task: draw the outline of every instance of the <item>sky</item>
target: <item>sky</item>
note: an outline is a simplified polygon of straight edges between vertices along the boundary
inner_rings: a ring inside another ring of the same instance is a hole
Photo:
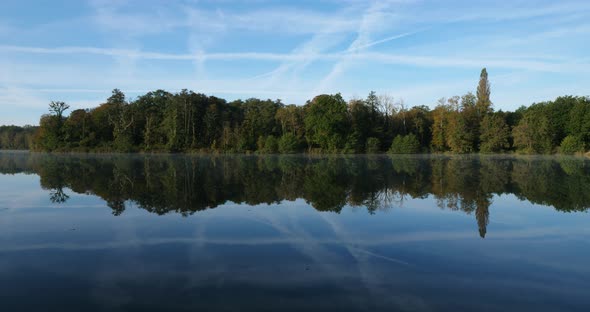
[[[475,91],[481,69],[487,67],[495,110],[509,110],[564,95],[590,96],[590,0],[441,1],[435,0],[302,0],[296,1],[246,0],[160,0],[1,0],[0,5],[0,124],[36,124],[52,100],[66,101],[72,109],[93,107],[104,102],[114,88],[119,88],[131,99],[152,90],[163,89],[173,92],[187,89],[232,100],[249,98],[280,99],[287,104],[303,104],[317,94],[341,92],[345,99],[364,98],[372,90],[403,101],[407,106],[426,105],[433,108],[438,99]]]

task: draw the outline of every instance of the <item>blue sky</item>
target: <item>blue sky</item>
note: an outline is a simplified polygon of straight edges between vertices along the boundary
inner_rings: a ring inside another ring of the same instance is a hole
[[[481,68],[487,66],[492,86],[492,99],[495,109],[512,110],[521,106],[567,94],[590,95],[590,1],[518,1],[476,1],[398,0],[386,1],[321,0],[311,1],[220,0],[216,1],[96,0],[56,1],[2,0],[0,4],[0,124],[36,124],[51,100],[67,101],[73,109],[93,107],[105,100],[113,88],[120,88],[131,98],[151,90],[164,89],[175,92],[185,88],[230,99],[254,97],[280,99],[285,103],[303,104],[316,94],[341,92],[346,99],[366,96],[370,90],[389,95],[409,106],[422,105],[434,106],[439,98],[462,94],[475,89]]]

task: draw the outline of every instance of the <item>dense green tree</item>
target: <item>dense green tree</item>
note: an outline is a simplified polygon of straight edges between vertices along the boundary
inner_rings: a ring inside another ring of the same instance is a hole
[[[35,134],[34,141],[34,145],[36,150],[49,151],[53,151],[63,146],[59,134],[59,125],[55,116],[46,114],[41,117],[39,125],[39,131]]]
[[[484,115],[480,115],[477,104],[477,100],[476,96],[469,92],[461,97],[461,116],[464,123],[465,128],[465,132],[464,137],[466,141],[465,145],[470,145],[464,147],[464,150],[468,150],[470,152],[476,152],[479,145],[480,127],[480,123],[483,116]]]
[[[256,99],[250,99],[245,102],[243,107],[244,111],[244,120],[242,126],[242,133],[246,145],[245,148],[249,150],[256,150],[256,140],[261,136],[265,137],[268,135],[278,135],[281,127],[277,122],[276,115],[279,108],[283,106],[281,102],[269,100],[263,101]]]
[[[290,154],[298,152],[301,150],[301,143],[297,136],[295,134],[291,133],[286,133],[281,136],[281,137],[278,142],[278,151],[283,154]]]
[[[347,130],[348,123],[347,112],[347,105],[340,94],[330,95],[325,94],[317,96],[310,102],[306,106],[306,115],[304,120],[306,132],[306,138],[310,147],[318,146],[323,151],[337,151],[344,146]]]
[[[304,107],[292,104],[278,107],[275,118],[280,126],[280,130],[282,134],[291,133],[300,140],[304,139],[305,130],[304,117]]]
[[[584,141],[579,137],[581,136],[567,135],[562,141],[559,148],[559,152],[565,154],[572,154],[582,152],[586,151],[585,150]]]
[[[261,138],[264,138],[264,142],[261,147],[259,143],[259,146],[258,151],[261,153],[265,153],[270,154],[277,153],[279,149],[278,140],[275,136],[271,135],[269,135],[265,137],[265,138],[261,136]]]
[[[371,137],[367,139],[366,146],[366,152],[372,154],[377,153],[381,151],[381,143],[379,139],[374,137]]]
[[[481,123],[480,146],[480,152],[489,153],[501,152],[507,150],[510,146],[509,144],[510,130],[501,114],[486,114]]]
[[[35,144],[39,149],[51,151],[65,147],[63,126],[64,122],[64,112],[69,109],[69,105],[60,101],[52,101],[49,105],[49,111],[53,114],[41,116],[39,133],[35,137]]]
[[[569,119],[567,122],[567,134],[576,136],[580,138],[586,148],[590,147],[590,98],[586,97],[579,97],[570,99],[576,102],[571,109],[569,115]]]
[[[372,95],[376,98],[371,98],[371,93],[367,101],[365,101],[354,99],[348,103],[348,109],[350,124],[350,132],[354,133],[351,139],[355,142],[351,142],[350,146],[352,151],[358,153],[363,152],[365,148],[365,143],[368,137],[371,136],[373,127],[373,108],[368,103],[371,101],[377,101],[376,96]],[[376,103],[371,105],[377,105]],[[347,139],[348,144],[349,139]]]
[[[548,117],[539,109],[529,109],[524,114],[517,126],[513,129],[512,134],[514,138],[514,145],[520,152],[527,153],[549,153],[553,150],[552,141],[552,136],[550,129]]]
[[[219,131],[220,125],[220,117],[218,105],[212,104],[207,107],[207,110],[204,117],[204,143],[205,147],[216,148],[217,146],[217,139]]]
[[[141,143],[144,149],[149,151],[156,149],[162,149],[166,141],[166,134],[162,126],[164,118],[164,114],[166,107],[172,96],[173,95],[163,90],[157,90],[141,96],[135,101],[135,105],[137,105],[137,112],[144,112],[138,115],[138,129],[142,138]]]
[[[86,110],[82,109],[78,109],[71,112],[69,116],[64,123],[64,138],[68,145],[73,148],[80,147],[87,147],[93,145],[94,138],[90,136],[90,129],[92,129],[92,122],[89,114]]]
[[[403,136],[399,135],[395,137],[389,150],[389,153],[396,154],[415,154],[420,152],[420,144],[418,140],[414,134],[410,134]]]
[[[448,122],[449,124],[449,116],[452,111],[448,105],[446,104],[447,100],[443,98],[438,100],[438,104],[432,112],[433,121],[431,126],[431,130],[432,140],[431,142],[432,150],[438,152],[443,152],[448,150],[447,138],[449,129]]]
[[[541,114],[547,116],[549,130],[551,137],[551,143],[553,148],[557,147],[565,137],[568,134],[567,131],[570,118],[570,112],[576,103],[576,98],[569,96],[555,98],[555,101],[542,103],[538,105],[541,110]]]
[[[380,110],[381,105],[380,100],[375,91],[371,91],[365,100],[365,104],[368,111],[368,118],[369,124],[366,128],[366,132],[361,140],[363,140],[369,136],[380,138],[383,134],[383,119]]]
[[[126,102],[124,93],[118,89],[114,89],[111,96],[107,100],[107,104],[109,105],[108,116],[109,123],[111,124],[113,131],[113,146],[115,150],[125,152],[133,151],[134,147],[133,143],[133,127],[135,123],[135,115],[134,111],[135,107]]]
[[[452,152],[460,154],[465,153],[469,153],[474,152],[473,145],[473,137],[469,131],[469,127],[466,120],[460,113],[455,113],[451,115],[449,127],[449,134],[447,138],[447,144]]]
[[[417,106],[412,108],[407,111],[408,128],[408,132],[415,135],[419,142],[421,146],[429,146],[432,139],[431,129],[433,125],[433,119],[432,114],[429,108],[425,106]]]
[[[362,153],[366,150],[366,145],[364,144],[360,134],[356,131],[351,131],[346,137],[344,146],[342,150],[343,153],[350,154]]]
[[[93,125],[90,136],[93,136],[96,140],[97,146],[102,147],[106,147],[112,145],[113,135],[113,129],[112,125],[109,120],[109,117],[111,109],[111,104],[104,103],[96,108],[90,110],[91,122]]]

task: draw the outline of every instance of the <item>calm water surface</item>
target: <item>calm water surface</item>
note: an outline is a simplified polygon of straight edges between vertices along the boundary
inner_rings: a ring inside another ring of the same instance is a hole
[[[0,311],[476,311],[590,311],[590,161],[573,158],[486,156],[445,157],[439,156],[385,157],[230,156],[210,157],[160,156],[63,156],[2,152],[0,156]]]

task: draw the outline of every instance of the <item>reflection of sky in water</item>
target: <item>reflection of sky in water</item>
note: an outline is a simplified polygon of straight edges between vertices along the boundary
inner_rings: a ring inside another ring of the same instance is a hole
[[[65,190],[70,199],[61,205],[49,202],[49,190],[40,190],[38,175],[0,175],[0,290],[3,294],[2,311],[23,309],[60,310],[170,310],[218,309],[263,311],[280,310],[356,311],[395,310],[423,311],[484,310],[584,311],[590,304],[587,292],[590,286],[590,226],[588,214],[583,212],[562,213],[552,208],[520,200],[513,195],[495,195],[492,200],[486,239],[480,238],[474,213],[437,208],[436,198],[412,199],[409,195],[403,202],[371,215],[364,208],[347,206],[339,213],[317,211],[303,200],[253,206],[229,202],[214,209],[200,211],[188,217],[173,213],[157,216],[130,203],[122,215],[115,217],[101,198]]]

